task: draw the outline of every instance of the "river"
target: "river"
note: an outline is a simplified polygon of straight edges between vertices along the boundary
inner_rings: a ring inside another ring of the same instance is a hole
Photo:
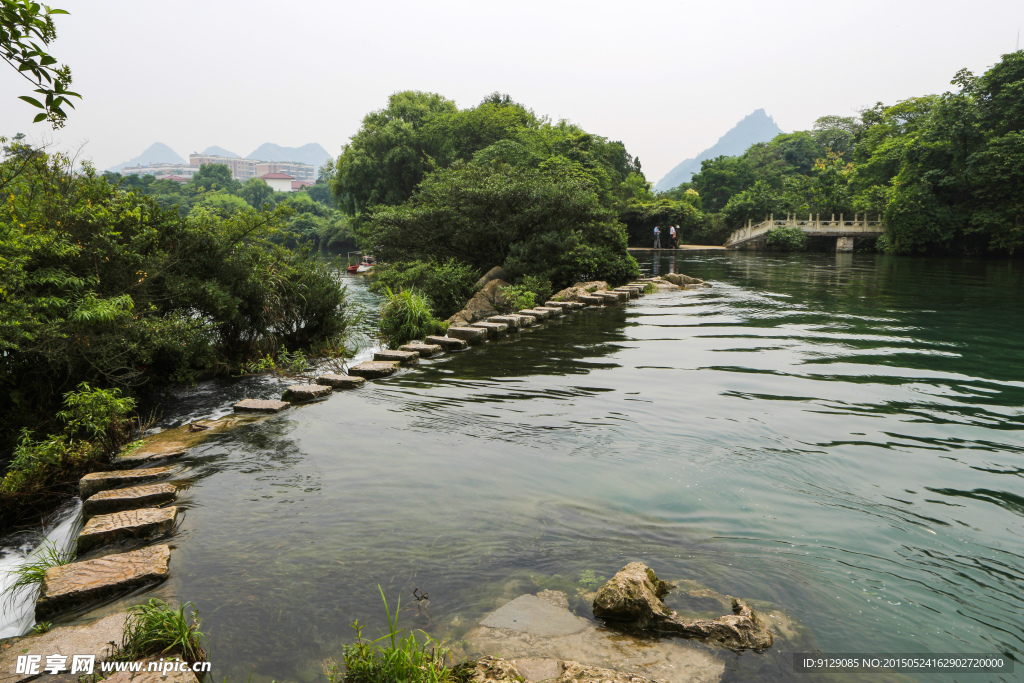
[[[805,646],[846,653],[1003,653],[1020,659],[1024,645],[1024,263],[900,258],[866,254],[683,253],[642,259],[645,272],[681,272],[711,281],[713,288],[654,294],[621,306],[584,311],[538,329],[424,362],[419,368],[212,438],[189,456],[183,523],[173,541],[172,578],[153,594],[193,601],[204,615],[217,680],[317,681],[323,658],[338,657],[356,619],[373,627],[384,621],[377,586],[409,606],[414,587],[430,593],[429,616],[404,612],[406,623],[458,640],[453,623],[473,623],[514,586],[569,586],[584,570],[608,577],[629,561],[642,560],[667,579],[691,579],[723,593],[770,602],[806,628]],[[275,382],[210,383],[179,397],[165,409],[164,422],[217,412],[242,395],[276,395]],[[777,648],[764,655],[726,656],[728,680],[790,680],[788,653]],[[346,278],[356,299],[374,305],[360,278]]]

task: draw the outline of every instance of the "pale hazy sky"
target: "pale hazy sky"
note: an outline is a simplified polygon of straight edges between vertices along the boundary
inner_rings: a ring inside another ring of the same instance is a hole
[[[184,157],[216,144],[244,156],[266,141],[292,147],[317,141],[335,157],[369,111],[384,107],[389,93],[410,89],[439,92],[462,107],[473,106],[492,91],[503,91],[540,114],[569,119],[593,133],[620,140],[640,159],[649,181],[656,182],[677,163],[702,151],[744,116],[761,107],[786,131],[808,128],[823,114],[851,115],[864,106],[947,90],[956,71],[965,66],[978,74],[1014,48],[1024,17],[1022,0],[926,0],[799,1],[705,0],[700,2],[520,0],[514,3],[392,0],[388,2],[225,0],[52,0],[73,15],[57,18],[58,37],[51,52],[73,69],[73,88],[84,96],[61,132],[30,122],[35,110],[15,98],[29,90],[5,64],[0,72],[0,136],[23,132],[61,149],[78,148],[101,169],[135,156],[155,141],[164,142]]]

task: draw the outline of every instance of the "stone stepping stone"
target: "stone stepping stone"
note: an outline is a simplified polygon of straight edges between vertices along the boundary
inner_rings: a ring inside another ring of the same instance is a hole
[[[413,365],[418,363],[419,355],[418,351],[408,350],[382,350],[374,353],[374,361],[397,361],[403,365]]]
[[[515,331],[519,329],[521,325],[520,317],[513,315],[508,315],[506,316],[492,316],[487,318],[487,322],[501,323],[508,326],[509,331]]]
[[[477,343],[484,340],[488,335],[486,330],[479,328],[463,326],[457,327],[449,327],[447,331],[447,336],[451,338],[461,339],[469,343]]]
[[[622,300],[617,293],[603,291],[601,292],[596,292],[595,295],[601,298],[606,306],[608,305],[620,302]]]
[[[81,478],[79,485],[80,497],[84,500],[101,491],[131,485],[137,485],[154,481],[165,478],[173,472],[174,468],[168,466],[164,467],[123,470],[90,473]]]
[[[565,301],[548,301],[550,302],[545,302],[544,307],[549,308],[560,308],[564,311],[567,312],[580,310],[583,306],[579,302]]]
[[[233,405],[234,411],[239,412],[276,413],[288,407],[290,403],[285,401],[273,400],[251,399],[245,399]]]
[[[166,483],[158,483],[139,486],[102,491],[85,500],[83,504],[83,513],[86,518],[102,514],[106,514],[131,509],[151,507],[171,502],[177,498],[177,489],[174,485]]]
[[[481,321],[470,324],[470,326],[486,330],[489,337],[493,338],[506,333],[509,329],[509,325],[505,323]]]
[[[543,306],[541,307],[535,307],[534,310],[545,311],[549,312],[552,317],[558,317],[564,315],[565,311],[560,307],[551,307]]]
[[[630,288],[623,287],[621,288],[617,288],[613,291],[618,292],[622,292],[627,294],[628,298],[634,299],[639,297],[639,293],[637,290]]]
[[[406,344],[399,347],[399,350],[404,351],[409,351],[418,353],[421,358],[426,358],[438,355],[443,352],[443,348],[437,344],[430,344],[414,342],[415,343]]]
[[[400,363],[397,361],[366,361],[348,369],[350,374],[370,379],[382,378],[394,374],[399,369]]]
[[[518,320],[520,328],[530,327],[537,323],[538,319],[533,316],[524,315],[517,313],[510,316]]]
[[[428,344],[438,345],[447,351],[456,351],[465,349],[469,346],[467,342],[456,338],[440,336],[428,336],[423,340]]]
[[[131,510],[96,516],[89,520],[78,537],[78,551],[82,553],[99,546],[127,540],[151,539],[171,532],[178,508],[172,506],[164,508],[147,508]]]
[[[130,552],[49,568],[45,574],[39,599],[36,605],[36,620],[44,620],[62,611],[115,594],[123,593],[142,585],[165,580],[169,573],[170,547],[162,544]]]
[[[538,320],[545,320],[551,317],[551,311],[535,308],[533,309],[526,309],[519,311],[519,315],[531,316]]]
[[[151,444],[145,444],[138,450],[128,454],[115,456],[111,462],[116,466],[134,466],[166,460],[183,456],[188,451],[188,446],[181,442],[162,442],[158,441]]]
[[[604,298],[599,296],[593,295],[579,295],[578,300],[583,304],[596,306],[604,304]]]
[[[294,385],[287,387],[282,397],[285,400],[291,402],[300,402],[309,401],[329,395],[332,391],[332,387],[326,385],[314,384],[303,384],[301,385]]]
[[[355,388],[363,386],[367,380],[363,377],[334,374],[328,374],[316,378],[316,383],[328,386],[335,390],[341,390]]]
[[[106,661],[114,655],[115,649],[110,642],[121,643],[127,612],[117,612],[92,622],[67,626],[57,626],[45,633],[5,639],[0,647],[0,683],[23,683],[31,679],[46,681],[74,679],[75,683],[80,675],[54,677],[46,673],[41,679],[37,674],[17,674],[17,657],[25,655],[41,655],[40,672],[45,664],[47,656],[56,654],[67,657],[66,668],[70,666],[73,655],[92,655],[96,657],[96,672],[99,662]]]

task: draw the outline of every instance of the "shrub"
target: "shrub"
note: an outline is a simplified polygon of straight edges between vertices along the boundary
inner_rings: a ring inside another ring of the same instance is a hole
[[[532,308],[535,304],[535,293],[523,285],[512,285],[499,289],[503,299],[503,303],[500,306],[503,312],[513,312]]]
[[[524,275],[520,280],[519,284],[528,290],[533,292],[535,296],[535,301],[542,303],[549,300],[553,292],[551,281],[532,275]]]
[[[124,630],[122,648],[118,654],[118,660],[138,660],[146,657],[178,654],[184,660],[192,663],[205,660],[207,656],[203,646],[204,634],[200,631],[201,623],[198,611],[190,601],[175,609],[166,604],[163,600],[152,598],[148,603],[129,608]]]
[[[805,250],[807,243],[807,235],[797,227],[793,226],[781,226],[767,230],[765,242],[767,247],[773,250],[784,251],[801,251]]]
[[[390,346],[397,346],[413,339],[441,332],[446,329],[446,325],[434,316],[429,304],[424,297],[414,290],[405,290],[395,293],[388,287],[385,291],[386,300],[381,309],[379,328],[381,339]]]
[[[370,290],[382,293],[387,289],[398,291],[410,289],[416,290],[428,299],[437,317],[446,318],[461,310],[473,293],[478,274],[475,269],[453,258],[444,261],[436,259],[405,261],[379,266],[375,270],[376,278],[370,286]]]

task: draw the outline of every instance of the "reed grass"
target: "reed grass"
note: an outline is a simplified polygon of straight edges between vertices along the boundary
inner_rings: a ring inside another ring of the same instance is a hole
[[[201,625],[198,609],[190,602],[183,604],[176,609],[159,599],[153,597],[148,603],[129,608],[124,630],[122,647],[118,654],[119,660],[137,660],[146,657],[173,653],[178,654],[186,661],[193,663],[206,660],[207,656],[203,644],[206,636],[200,631]]]
[[[51,541],[45,541],[39,549],[32,554],[32,560],[8,572],[16,576],[15,580],[4,590],[3,604],[10,609],[17,594],[22,590],[34,587],[38,590],[44,580],[46,572],[50,568],[67,564],[72,560],[75,554],[74,548],[65,551],[61,550]]]

